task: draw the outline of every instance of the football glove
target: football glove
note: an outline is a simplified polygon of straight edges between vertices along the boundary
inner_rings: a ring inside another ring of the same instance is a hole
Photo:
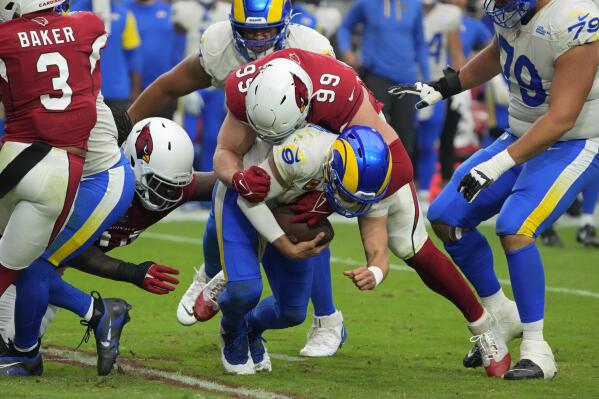
[[[450,66],[443,71],[444,75],[441,79],[434,81],[424,82],[417,82],[414,84],[401,84],[392,86],[388,89],[388,93],[399,98],[407,94],[416,95],[420,97],[420,101],[415,105],[418,110],[433,105],[442,100],[461,92],[462,88],[459,78],[459,71],[455,71]]]
[[[488,160],[479,164],[470,170],[462,179],[458,187],[458,191],[462,193],[468,202],[473,202],[483,189],[487,187],[497,180],[501,175],[517,164],[507,150],[503,150]]]
[[[306,223],[311,227],[315,226],[321,221],[333,213],[333,210],[329,204],[325,193],[321,191],[311,191],[301,196],[292,204],[289,207],[296,215],[289,220],[293,223]]]
[[[139,281],[137,285],[147,291],[159,295],[167,294],[170,292],[175,290],[176,286],[180,281],[171,275],[178,275],[179,271],[168,266],[156,264],[155,262],[149,261],[141,263],[138,267],[144,269],[145,269],[143,280]]]
[[[270,188],[270,177],[265,170],[257,166],[251,166],[249,169],[237,171],[233,176],[232,181],[232,186],[243,198],[252,203],[257,203],[263,201],[266,197]]]

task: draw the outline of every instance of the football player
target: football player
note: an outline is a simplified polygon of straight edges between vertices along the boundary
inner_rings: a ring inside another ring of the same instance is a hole
[[[116,143],[117,132],[112,116],[99,91],[100,69],[97,63],[106,40],[103,23],[93,14],[83,13],[72,16],[59,16],[54,7],[58,2],[37,3],[24,0],[2,3],[2,18],[11,19],[0,25],[3,31],[0,46],[0,53],[5,72],[0,83],[10,114],[7,134],[12,140],[3,149],[5,170],[2,178],[6,196],[2,205],[2,219],[6,225],[2,245],[10,244],[10,259],[15,268],[21,267],[19,262],[52,242],[51,246],[21,274],[16,283],[18,294],[15,306],[16,335],[10,349],[0,360],[3,375],[28,375],[41,373],[42,366],[38,340],[39,324],[48,306],[49,274],[53,274],[53,267],[93,241],[93,234],[116,221],[133,195],[133,178],[128,162],[122,155]],[[118,349],[118,337],[110,341],[110,322],[128,311],[126,302],[117,299],[114,308],[111,302],[94,299],[88,295],[86,318],[94,323],[96,339],[108,341],[110,348],[101,351],[98,341],[100,373],[102,368],[100,362],[112,365],[114,356],[113,343]],[[69,214],[71,202],[63,210],[63,203],[51,205],[43,198],[49,195],[54,199],[74,195],[77,185],[68,183],[71,175],[85,178],[79,188],[73,211],[66,225],[60,230],[63,221],[57,223],[47,216],[58,210],[65,217]],[[43,164],[57,154],[50,146],[67,148],[67,152],[48,165]],[[35,78],[37,84],[18,87],[24,73]],[[18,227],[15,211],[22,216],[20,232],[13,233]],[[80,165],[71,161],[73,152],[85,162]],[[30,204],[27,200],[32,194],[34,201]],[[15,238],[20,238],[23,242],[11,242]],[[28,145],[33,141],[44,143]],[[38,241],[48,233],[44,241]],[[0,293],[6,288],[3,284]]]
[[[464,64],[464,54],[460,34],[462,18],[461,11],[456,5],[442,3],[437,0],[424,0],[424,30],[429,49],[429,62],[432,78],[438,78],[443,76],[443,69],[449,60],[458,67]],[[435,107],[419,111],[418,116],[420,123],[417,139],[418,148],[417,169],[416,174],[419,187],[418,193],[420,202],[427,208],[429,201],[429,192],[432,178],[435,173],[438,156],[435,145],[441,134],[446,114],[445,104],[440,104]]]
[[[219,134],[219,142],[215,156],[215,171],[220,180],[230,184],[249,202],[261,202],[268,193],[271,181],[261,168],[254,166],[244,170],[239,158],[253,145],[256,136],[267,142],[275,142],[284,138],[307,122],[316,123],[336,133],[351,125],[364,125],[378,130],[388,144],[392,157],[392,164],[389,187],[385,194],[388,198],[375,213],[377,217],[388,216],[389,245],[393,252],[418,271],[421,277],[429,287],[451,300],[474,326],[473,330],[480,342],[480,346],[495,348],[492,354],[485,353],[485,367],[489,375],[497,375],[509,365],[509,354],[500,334],[482,334],[475,322],[483,320],[484,310],[469,298],[466,284],[449,259],[434,246],[423,229],[418,229],[417,224],[423,223],[413,183],[412,165],[396,133],[379,115],[381,106],[366,89],[354,70],[335,59],[296,49],[285,49],[241,67],[230,75],[225,88],[227,95],[228,115]],[[334,211],[317,191],[301,196],[294,208],[300,213],[292,221],[314,223]]]
[[[493,41],[458,72],[447,70],[444,77],[438,81],[391,88],[394,94],[417,93],[421,99],[417,107],[422,108],[480,84],[502,72],[509,83],[509,129],[490,146],[476,153],[458,169],[439,197],[432,204],[428,215],[438,236],[444,241],[447,250],[476,289],[483,302],[500,322],[513,313],[493,269],[493,259],[490,246],[476,228],[479,223],[498,213],[496,232],[500,237],[509,268],[513,291],[523,328],[520,359],[503,377],[509,380],[554,378],[557,371],[553,353],[543,334],[545,284],[542,260],[536,245],[536,237],[555,221],[570,205],[587,183],[599,178],[599,143],[598,118],[599,76],[596,71],[599,58],[599,10],[592,0],[485,0],[485,11],[495,24],[497,34]]]
[[[135,185],[137,194],[124,216],[100,236],[95,233],[96,244],[83,252],[79,251],[62,262],[86,272],[120,281],[129,281],[154,294],[165,294],[173,290],[178,281],[169,274],[178,274],[178,270],[149,261],[137,265],[106,256],[103,252],[132,242],[148,227],[188,200],[205,200],[209,197],[214,181],[213,173],[192,173],[193,147],[187,133],[174,122],[161,118],[149,118],[136,125],[125,146],[125,156],[134,165]],[[53,318],[56,306],[67,308],[85,319],[85,323],[94,329],[98,346],[98,369],[101,374],[108,374],[118,354],[118,341],[121,330],[128,318],[127,313],[130,307],[125,301],[112,299],[97,300],[64,282],[56,273],[50,273],[48,277],[50,282],[49,303],[53,305],[46,313],[41,328],[30,327],[27,332],[34,330],[36,338],[42,335]],[[15,308],[15,294],[13,289],[0,299],[0,328],[3,338],[13,340],[20,338],[17,318],[17,336],[14,331],[12,315]],[[41,370],[41,356],[33,368],[30,363],[25,362],[10,368],[14,374]],[[107,318],[102,311],[102,304],[112,317]],[[106,328],[111,329],[107,339],[104,335]],[[110,346],[106,347],[100,343],[110,342]]]
[[[147,88],[125,114],[117,118],[122,126],[120,131],[127,135],[131,129],[130,117],[134,122],[144,118],[157,115],[165,106],[174,100],[196,90],[212,86],[223,88],[228,75],[235,69],[248,62],[280,49],[287,48],[298,48],[321,54],[334,55],[330,42],[315,30],[299,25],[289,23],[293,13],[290,0],[239,0],[232,3],[229,21],[217,23],[208,28],[202,35],[199,53],[189,57],[158,79]],[[340,345],[343,326],[342,313],[336,310],[331,292],[330,279],[315,279],[312,297],[315,312],[314,326],[311,330],[309,339],[301,354],[308,356],[332,356]],[[193,316],[193,304],[199,292],[208,280],[203,268],[200,268],[191,284],[181,300],[177,309],[177,318],[182,325],[191,325],[197,321]],[[331,274],[324,269],[319,275]]]

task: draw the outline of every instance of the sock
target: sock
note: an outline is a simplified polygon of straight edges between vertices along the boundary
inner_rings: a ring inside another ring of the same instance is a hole
[[[542,319],[535,322],[527,323],[522,323],[523,329],[523,339],[526,340],[544,341],[543,332],[543,325],[544,323]]]
[[[593,214],[590,214],[582,213],[579,219],[579,227],[583,227],[587,225],[595,226],[594,225],[594,219]]]
[[[218,302],[222,313],[221,326],[227,332],[238,333],[246,330],[246,326],[245,317],[259,302],[262,290],[262,281],[260,277],[256,279],[228,282],[223,292],[219,297]]]
[[[506,254],[513,292],[516,303],[522,323],[529,323],[536,322],[544,318],[544,306],[545,284],[543,265],[538,249],[535,243],[529,245],[512,252]]]
[[[491,316],[488,311],[484,309],[482,315],[476,320],[468,323],[468,327],[471,332],[475,335],[479,335],[487,331],[490,327]]]
[[[424,283],[431,289],[451,301],[463,314],[468,321],[472,322],[480,318],[484,314],[484,309],[462,276],[448,258],[436,248],[429,238],[415,256],[404,261],[409,265],[414,268]]]
[[[496,314],[499,310],[503,308],[504,304],[510,300],[505,295],[501,287],[498,292],[497,292],[492,295],[485,297],[481,297],[480,299],[485,308],[489,310],[491,313]]]
[[[38,344],[41,322],[49,304],[49,275],[54,273],[54,267],[44,260],[38,259],[22,272],[15,283],[17,293],[14,312],[15,336],[13,340],[15,347],[20,348],[31,348]]]
[[[36,357],[39,352],[40,346],[39,339],[37,343],[31,347],[27,348],[22,348],[15,346],[17,345],[14,346],[15,350],[19,352],[19,355],[24,356],[28,358],[32,358]]]
[[[599,195],[599,181],[595,181],[588,183],[582,191],[582,203],[581,210],[583,215],[587,214],[591,216],[591,220],[595,209]],[[592,220],[589,224],[593,224]]]
[[[326,248],[321,254],[314,258],[313,279],[311,293],[311,298],[314,308],[314,312],[316,316],[327,316],[335,313],[336,309],[333,298],[331,277],[330,260],[330,249]]]
[[[15,270],[7,268],[0,264],[0,296],[2,296],[8,287],[14,283],[17,279],[22,270]]]
[[[69,310],[88,321],[91,316],[86,317],[93,303],[93,298],[88,294],[82,291],[66,282],[56,273],[52,273],[50,276],[50,303],[56,306]]]
[[[497,292],[501,287],[493,267],[493,255],[490,247],[484,236],[477,230],[462,231],[462,236],[458,241],[445,243],[445,248],[462,272],[474,287],[479,297],[487,297]]]

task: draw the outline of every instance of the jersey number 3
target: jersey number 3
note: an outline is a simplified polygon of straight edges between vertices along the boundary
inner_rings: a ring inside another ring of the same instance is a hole
[[[37,62],[37,72],[42,73],[48,72],[48,66],[57,66],[59,74],[57,77],[52,78],[52,86],[53,90],[62,92],[61,97],[52,97],[48,94],[44,94],[40,96],[41,103],[47,110],[58,111],[63,111],[68,107],[71,102],[72,94],[72,88],[68,85],[67,81],[69,77],[69,70],[67,61],[59,52],[51,52],[41,54]]]

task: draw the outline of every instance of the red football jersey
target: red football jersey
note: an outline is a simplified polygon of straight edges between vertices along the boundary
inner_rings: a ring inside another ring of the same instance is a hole
[[[41,11],[0,24],[0,95],[4,105],[6,122],[4,140],[23,142],[41,141],[56,147],[75,147],[87,150],[87,140],[96,122],[96,102],[101,86],[99,52],[106,42],[104,24],[94,13],[84,12],[61,16],[51,11]]]
[[[362,81],[354,70],[347,65],[327,55],[323,55],[300,49],[287,49],[278,51],[238,68],[229,75],[225,87],[228,109],[239,120],[247,122],[245,102],[246,93],[251,80],[258,74],[260,67],[274,59],[287,58],[299,64],[309,75],[313,85],[313,95],[307,121],[313,124],[319,125],[332,132],[340,132],[345,125],[350,122],[364,100],[363,88],[365,87]],[[377,112],[381,110],[383,106],[369,91],[369,100]]]
[[[96,244],[102,251],[106,252],[116,247],[125,246],[133,242],[145,230],[166,216],[179,206],[189,201],[195,192],[197,181],[194,175],[192,182],[184,188],[182,200],[176,206],[170,209],[162,211],[152,211],[145,208],[136,196],[125,214],[112,226],[103,233]]]

